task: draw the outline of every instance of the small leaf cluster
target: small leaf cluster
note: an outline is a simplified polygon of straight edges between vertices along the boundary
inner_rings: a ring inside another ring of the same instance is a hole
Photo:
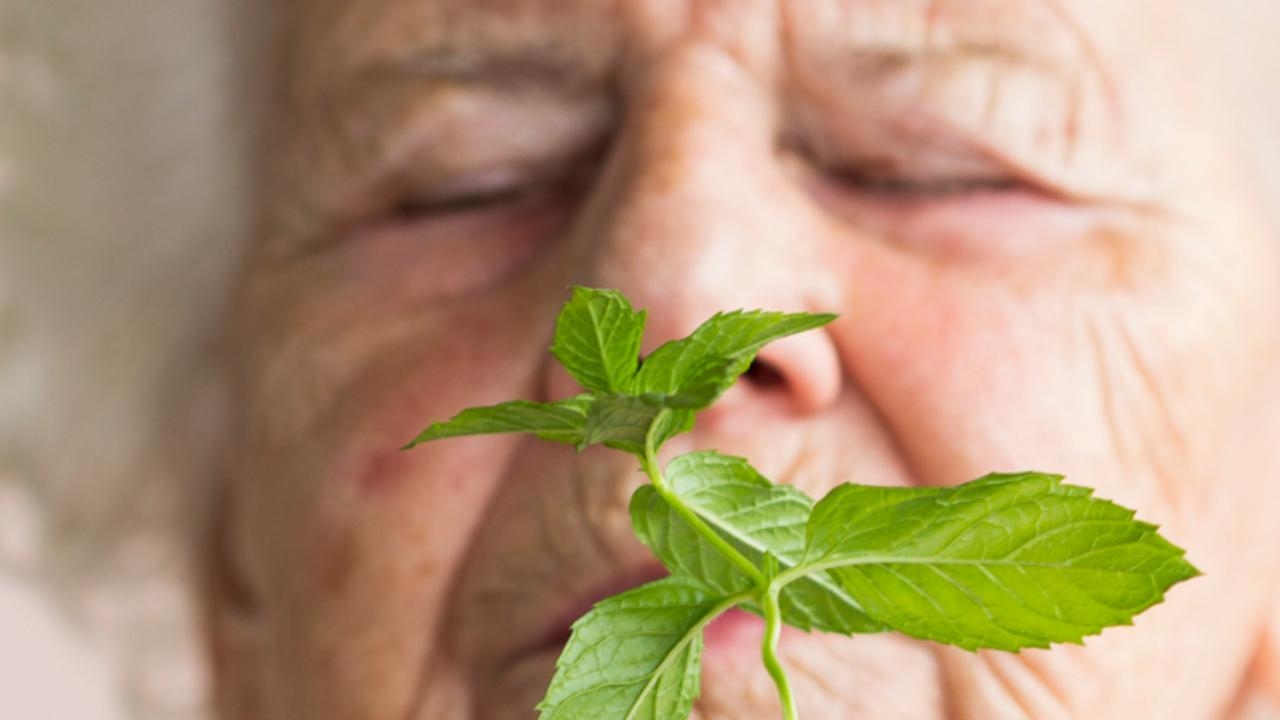
[[[745,372],[765,343],[831,323],[835,315],[740,310],[715,314],[687,337],[668,342],[640,361],[645,316],[617,291],[577,287],[558,317],[551,352],[585,391],[554,403],[519,400],[465,410],[448,421],[431,424],[406,447],[441,438],[488,433],[522,432],[583,449],[596,443],[635,455],[650,481],[636,490],[629,505],[634,532],[668,569],[670,576],[605,599],[576,622],[539,709],[542,720],[686,718],[699,694],[703,628],[723,612],[738,606],[765,617],[762,662],[776,684],[785,718],[798,717],[788,679],[776,655],[780,626],[847,635],[890,630],[971,650],[1041,648],[1060,642],[1078,643],[1110,626],[1129,624],[1135,615],[1161,601],[1170,586],[1199,574],[1180,550],[1126,509],[1048,473],[992,474],[955,487],[887,487],[844,483],[816,502],[793,486],[772,483],[743,459],[708,451],[687,452],[661,468],[656,454],[665,441],[692,428],[697,411],[708,407]]]

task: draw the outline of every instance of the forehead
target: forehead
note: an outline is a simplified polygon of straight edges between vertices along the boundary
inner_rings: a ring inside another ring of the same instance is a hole
[[[500,64],[507,58],[518,71],[524,59],[534,59],[546,66],[561,64],[576,67],[584,74],[602,72],[612,59],[617,40],[621,37],[615,3],[598,0],[521,1],[517,0],[296,0],[288,23],[295,60],[302,72],[331,85],[363,80],[369,75],[391,69],[422,73],[463,73],[482,61]]]
[[[868,53],[888,59],[946,48],[1002,55],[1076,60],[1096,53],[1093,26],[1106,9],[1092,0],[877,0],[495,0],[293,0],[289,22],[295,59],[303,75],[330,87],[366,81],[370,74],[391,71],[460,77],[483,73],[497,76],[527,72],[556,72],[582,80],[601,79],[623,63],[643,60],[645,55],[682,38],[717,43],[749,64],[766,64],[808,54],[828,56],[831,52]]]

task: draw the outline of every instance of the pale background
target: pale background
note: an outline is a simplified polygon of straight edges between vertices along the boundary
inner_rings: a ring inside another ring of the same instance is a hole
[[[0,0],[0,719],[117,720],[205,717],[204,682],[183,576],[187,561],[183,549],[199,515],[202,481],[213,461],[219,390],[213,335],[222,295],[246,233],[252,105],[263,75],[252,50],[265,29],[251,9],[257,0]],[[1249,99],[1238,117],[1261,176],[1280,202],[1280,0],[1232,0],[1216,4],[1225,18],[1219,39],[1234,90]]]

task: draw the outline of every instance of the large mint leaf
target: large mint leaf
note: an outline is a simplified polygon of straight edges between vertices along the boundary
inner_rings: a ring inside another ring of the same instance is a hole
[[[806,525],[814,501],[794,486],[772,484],[743,459],[710,451],[685,454],[671,461],[665,472],[668,489],[748,559],[760,566],[767,551],[773,555],[782,571],[798,563],[804,554]],[[689,575],[717,593],[728,595],[751,589],[753,581],[692,529],[652,486],[644,485],[634,493],[630,507],[633,524],[637,534],[673,574]],[[780,599],[784,621],[795,627],[845,633],[880,631],[884,626],[868,618],[845,590],[824,573],[816,573],[785,586]]]
[[[645,313],[635,311],[628,300],[617,291],[574,287],[571,298],[558,315],[551,352],[574,378],[586,389],[604,392],[618,392],[626,389],[637,369],[640,344],[645,322]]]
[[[448,420],[430,425],[405,446],[406,450],[429,440],[468,435],[517,432],[527,432],[547,440],[578,445],[582,440],[592,396],[586,394],[548,404],[520,400],[507,402],[492,406],[467,408]]]
[[[1154,526],[1134,520],[1134,512],[1111,502],[1093,498],[1089,489],[1062,484],[1059,476],[1025,473],[992,475],[953,488],[891,488],[842,485],[816,504],[809,519],[806,565],[827,569],[873,618],[909,635],[971,649],[1045,647],[1054,642],[1077,642],[1110,626],[1130,623],[1133,616],[1160,601],[1171,585],[1199,574],[1183,557],[1184,552],[1158,535]]]
[[[709,594],[705,589],[688,579],[671,577],[605,599],[575,623],[571,636],[557,663],[557,670],[545,697],[538,706],[541,720],[593,720],[604,718],[623,720],[680,720],[687,717],[700,690],[700,659],[702,648],[702,631],[705,625],[736,602]]]
[[[836,318],[830,314],[741,311],[718,313],[698,327],[690,336],[663,344],[644,360],[635,379],[633,391],[665,406],[689,409],[700,409],[708,406],[748,368],[762,346],[777,339],[825,325]]]

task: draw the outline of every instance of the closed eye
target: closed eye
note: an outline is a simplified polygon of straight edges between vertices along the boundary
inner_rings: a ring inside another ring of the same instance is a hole
[[[1026,189],[1024,184],[1010,177],[982,175],[958,175],[954,176],[918,177],[887,175],[858,168],[825,169],[822,174],[845,188],[869,195],[898,200],[915,201],[939,200],[980,193],[999,193]]]
[[[450,192],[419,197],[409,196],[396,201],[392,213],[397,219],[412,220],[462,214],[518,205],[542,199],[548,195],[564,190],[564,182],[528,181],[505,185]]]
[[[534,172],[500,169],[470,172],[444,181],[400,182],[398,191],[389,188],[381,208],[354,229],[352,246],[371,285],[405,286],[404,295],[425,301],[458,297],[495,288],[547,255],[570,221],[582,194],[582,175],[575,172]]]
[[[600,153],[599,149],[594,148],[589,152],[560,166],[533,170],[521,168],[499,168],[472,172],[455,179],[447,180],[424,194],[405,193],[392,204],[393,218],[410,221],[457,216],[522,207],[557,199],[575,197],[585,190],[594,176]]]

